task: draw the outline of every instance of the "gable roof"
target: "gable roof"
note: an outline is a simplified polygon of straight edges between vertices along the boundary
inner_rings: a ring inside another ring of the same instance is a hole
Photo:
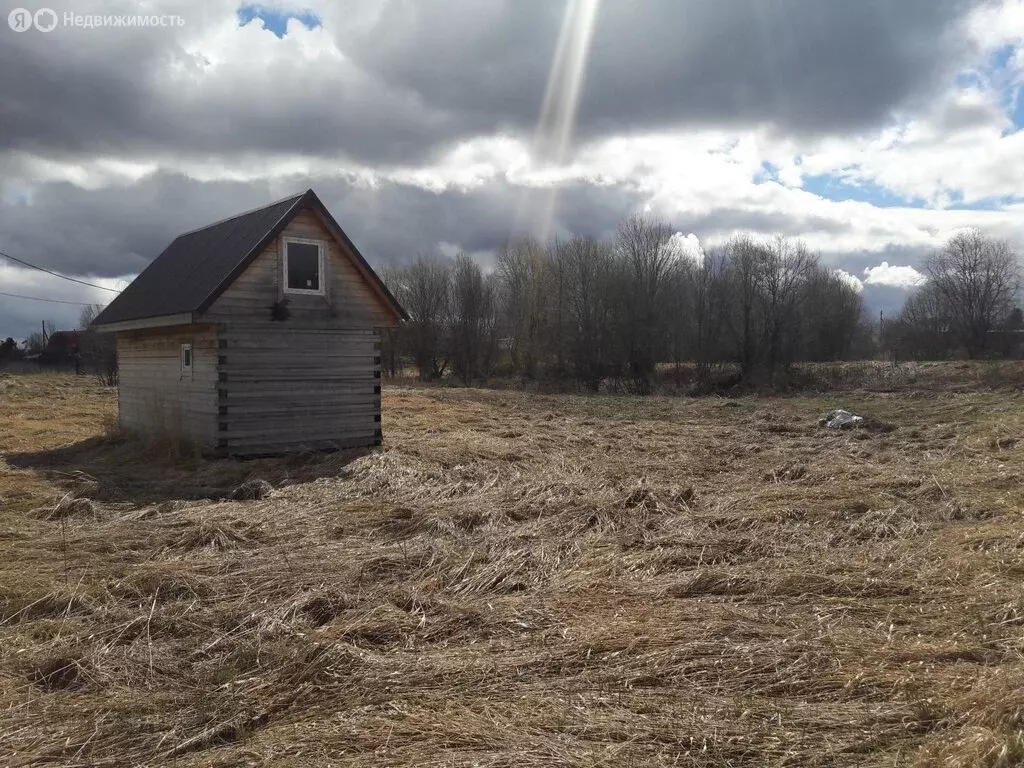
[[[205,311],[301,210],[314,210],[320,214],[329,229],[352,253],[361,272],[399,318],[408,319],[408,315],[324,206],[313,190],[305,192],[180,235],[101,312],[92,324],[101,325]]]

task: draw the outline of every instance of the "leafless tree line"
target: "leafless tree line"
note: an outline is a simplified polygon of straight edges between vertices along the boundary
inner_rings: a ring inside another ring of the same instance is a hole
[[[961,353],[972,359],[1004,354],[1008,346],[1000,343],[998,332],[1017,332],[1024,328],[1024,319],[1015,305],[1022,284],[1018,257],[1006,241],[989,237],[977,230],[968,230],[955,235],[940,249],[924,261],[925,282],[910,295],[899,318],[882,329],[883,343],[896,356],[924,359],[941,359]]]
[[[466,383],[488,379],[496,366],[498,346],[498,308],[495,279],[483,272],[478,264],[464,253],[451,260],[435,255],[420,255],[409,266],[385,268],[381,276],[410,315],[411,321],[385,335],[381,362],[390,375],[397,374],[405,359],[410,359],[422,380],[438,379],[450,373]]]
[[[610,243],[582,237],[547,244],[528,239],[510,241],[497,251],[495,268],[489,274],[465,254],[453,260],[421,254],[410,265],[386,269],[384,278],[412,317],[386,344],[383,363],[394,374],[403,359],[411,360],[424,380],[450,374],[466,383],[486,379],[497,370],[528,379],[569,379],[594,390],[606,377],[629,381],[640,391],[650,388],[659,366],[695,369],[698,386],[708,386],[727,366],[739,380],[770,385],[796,360],[839,360],[851,355],[859,336],[868,336],[859,292],[799,242],[780,237],[764,240],[741,236],[699,255],[681,251],[672,236],[674,231],[667,223],[641,214],[625,220]]]

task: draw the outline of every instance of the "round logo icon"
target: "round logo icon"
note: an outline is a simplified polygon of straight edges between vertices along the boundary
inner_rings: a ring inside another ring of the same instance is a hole
[[[22,8],[15,8],[8,14],[8,23],[11,29],[17,32],[25,32],[33,26],[33,15],[29,10]]]
[[[56,27],[58,22],[56,12],[48,8],[40,8],[34,15],[33,20],[36,28],[40,31],[46,33],[53,31]]]

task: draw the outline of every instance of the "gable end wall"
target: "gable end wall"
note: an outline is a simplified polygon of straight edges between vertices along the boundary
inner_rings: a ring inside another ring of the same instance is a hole
[[[367,282],[342,243],[337,242],[314,211],[299,212],[276,239],[263,250],[232,284],[228,286],[203,315],[204,320],[234,323],[262,322],[271,320],[271,305],[287,297],[289,318],[279,324],[293,328],[373,328],[392,327],[398,323],[386,303]],[[323,241],[328,249],[325,263],[326,279],[324,296],[283,293],[283,269],[282,240],[289,236]]]

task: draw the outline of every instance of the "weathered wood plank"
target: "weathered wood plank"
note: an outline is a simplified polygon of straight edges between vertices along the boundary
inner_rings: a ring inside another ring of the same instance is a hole
[[[218,384],[222,400],[231,402],[240,401],[258,401],[291,403],[297,400],[314,400],[327,403],[338,401],[359,400],[366,398],[380,400],[380,393],[375,392],[375,386],[367,383],[343,384],[333,384],[319,388],[307,386],[290,387],[286,389],[276,386],[262,386],[257,383],[226,382]]]
[[[355,335],[379,337],[379,332],[371,328],[363,329],[351,326],[326,328],[321,326],[305,328],[297,328],[286,322],[279,322],[242,319],[226,321],[219,326],[219,339],[229,339],[260,338],[268,335],[275,338],[291,335],[304,336],[324,335],[337,336],[343,338]]]
[[[229,399],[219,406],[218,412],[227,418],[222,420],[237,422],[266,417],[270,418],[279,417],[283,420],[304,418],[312,415],[326,423],[349,418],[366,416],[374,420],[379,414],[379,404],[369,400],[358,400],[328,404],[319,409],[312,410],[279,401],[268,403],[262,401],[250,402],[233,401]]]
[[[142,433],[171,432],[181,434],[208,446],[213,444],[216,432],[217,388],[216,328],[206,325],[122,332],[117,337],[119,364],[119,421],[123,429]],[[192,344],[193,365],[190,376],[182,372],[180,355],[182,343]]]
[[[365,427],[345,430],[305,430],[300,433],[295,431],[284,429],[279,430],[254,428],[238,430],[230,430],[218,433],[218,439],[233,442],[249,442],[269,447],[277,445],[299,445],[313,441],[328,441],[371,440],[375,437],[377,425],[369,425]]]
[[[306,344],[294,346],[269,345],[261,348],[257,346],[241,347],[225,346],[219,350],[218,358],[227,356],[235,360],[258,360],[262,357],[266,359],[299,359],[313,363],[319,356],[326,360],[338,359],[361,360],[372,361],[382,354],[371,345],[363,343],[353,345],[339,344],[332,341],[321,345]]]

